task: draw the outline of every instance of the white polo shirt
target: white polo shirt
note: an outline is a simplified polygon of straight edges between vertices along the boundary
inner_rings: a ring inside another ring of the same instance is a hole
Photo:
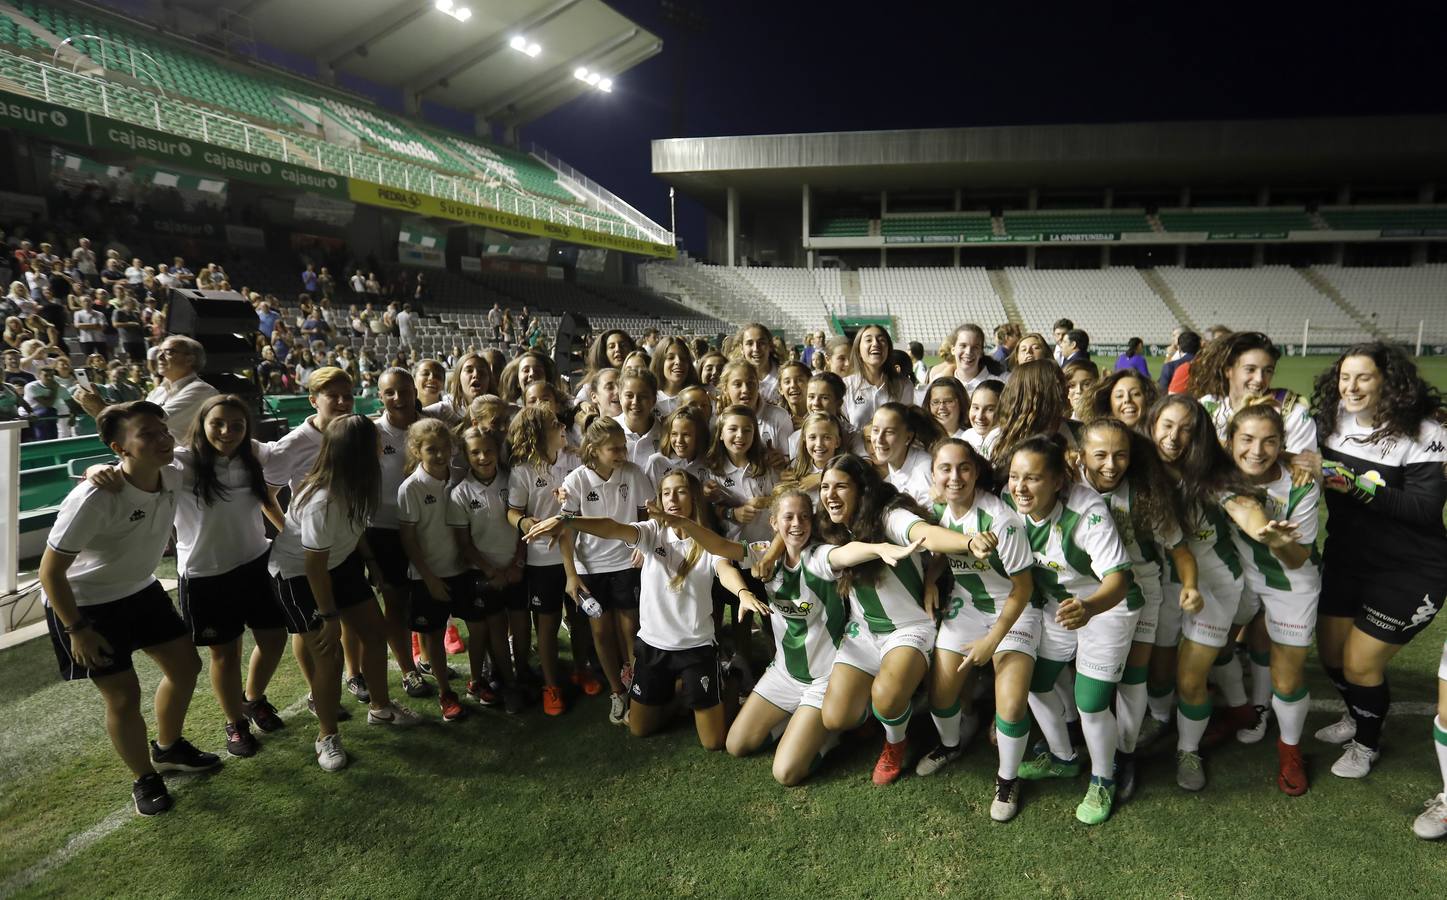
[[[773,471],[766,469],[760,475],[748,475],[747,466],[736,466],[726,460],[723,472],[710,472],[710,480],[719,486],[729,501],[724,506],[736,507],[756,498],[769,496],[777,482],[777,477]],[[730,539],[745,542],[769,540],[773,533],[766,510],[759,510],[758,515],[747,525],[740,525],[736,522],[727,522],[727,535]]]
[[[563,451],[549,468],[541,469],[530,464],[514,465],[509,474],[507,495],[510,508],[518,510],[528,517],[540,520],[559,514],[561,507],[556,494],[567,474],[581,465],[576,455]],[[561,549],[555,543],[550,546],[548,540],[539,540],[528,543],[526,564],[530,566],[543,566],[562,565]]]
[[[905,459],[899,468],[890,467],[886,481],[921,504],[927,506],[931,504],[932,482],[932,458],[929,452],[917,446],[910,446]]]
[[[353,553],[365,530],[365,523],[354,524],[340,504],[330,503],[327,489],[318,489],[305,498],[303,504],[293,503],[287,511],[284,529],[273,542],[268,571],[285,579],[305,576],[305,551],[328,551],[328,570],[337,568]]]
[[[274,487],[290,486],[294,494],[313,466],[320,450],[324,435],[314,424],[315,417],[311,416],[299,426],[293,429],[272,445],[272,451],[264,470],[268,484]]]
[[[470,474],[459,482],[451,492],[451,504],[456,508],[459,519],[468,530],[473,545],[491,566],[508,566],[516,558],[517,530],[508,522],[508,477],[500,472],[486,485]]]
[[[707,482],[709,475],[707,464],[702,458],[689,461],[667,456],[660,451],[650,455],[646,465],[641,468],[650,485],[648,500],[656,497],[658,486],[664,477],[674,471],[685,471],[695,476],[701,485]]]
[[[46,542],[57,553],[76,556],[66,575],[78,607],[93,606],[127,598],[155,582],[154,572],[172,532],[181,478],[179,470],[169,467],[162,469],[160,490],[150,494],[125,481],[119,493],[103,490],[84,480],[72,489],[61,506]]]
[[[561,508],[563,513],[592,517],[606,517],[625,524],[638,520],[651,491],[646,477],[640,468],[631,462],[618,467],[605,479],[592,469],[584,466],[574,470],[565,477],[563,484],[567,498]],[[631,569],[631,550],[621,542],[578,532],[575,539],[575,566],[578,573],[600,574]]]
[[[196,461],[189,448],[177,447],[174,466],[182,474],[175,518],[178,573],[194,578],[224,574],[260,557],[269,547],[261,501],[252,490],[249,472],[239,456],[214,461],[217,478],[226,498],[218,497],[209,505],[196,494]],[[271,446],[252,440],[252,450],[264,468],[271,452]]]
[[[621,414],[613,417],[623,430],[628,445],[628,460],[641,468],[654,453],[658,452],[662,429],[660,423],[655,419],[648,432],[640,433],[631,431],[626,423],[626,416]]]
[[[184,441],[188,435],[203,403],[219,393],[216,388],[193,374],[174,382],[164,380],[146,396],[146,400],[162,407],[166,414],[166,423],[169,431],[178,442]]]
[[[381,475],[380,499],[371,523],[373,528],[398,529],[398,492],[406,477],[404,471],[406,459],[406,438],[407,428],[399,428],[390,424],[385,412],[373,420],[377,427],[381,443],[381,455],[380,459]]]
[[[448,578],[461,573],[464,567],[452,528],[464,526],[466,521],[450,502],[448,480],[432,478],[420,464],[402,483],[396,494],[398,523],[415,525],[417,541],[423,560],[434,575],[440,578]],[[409,562],[408,577],[419,581],[421,576],[415,564]]]
[[[634,523],[637,539],[627,545],[642,551],[644,561],[640,577],[641,582],[638,638],[656,649],[674,651],[710,646],[715,641],[712,615],[712,586],[719,558],[701,548],[697,559],[676,591],[669,583],[676,572],[680,571],[688,555],[692,539],[684,537],[654,521]]]

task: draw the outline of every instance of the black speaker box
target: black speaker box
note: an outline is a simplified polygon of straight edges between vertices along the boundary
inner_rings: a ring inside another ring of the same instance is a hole
[[[189,336],[201,343],[206,352],[207,360],[202,376],[210,382],[212,375],[238,372],[255,366],[257,357],[250,335],[258,330],[258,320],[252,305],[238,292],[182,288],[169,291],[167,314],[167,326],[169,333]]]

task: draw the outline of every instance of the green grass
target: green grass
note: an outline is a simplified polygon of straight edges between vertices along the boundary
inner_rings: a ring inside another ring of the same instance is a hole
[[[302,711],[251,760],[229,760],[219,774],[172,779],[177,808],[154,820],[129,813],[129,778],[105,739],[99,695],[88,685],[59,683],[48,640],[35,640],[0,655],[0,896],[411,896],[419,894],[525,897],[947,896],[1153,897],[1441,896],[1447,881],[1447,853],[1410,835],[1410,823],[1424,799],[1442,789],[1426,713],[1396,713],[1387,721],[1384,760],[1362,783],[1337,780],[1327,771],[1337,752],[1309,738],[1336,713],[1313,712],[1305,744],[1314,787],[1304,798],[1286,798],[1274,786],[1275,756],[1270,739],[1251,748],[1232,744],[1208,757],[1208,790],[1191,796],[1175,788],[1169,753],[1144,763],[1139,795],[1105,825],[1089,830],[1072,818],[1085,781],[1028,785],[1020,817],[998,826],[987,815],[996,755],[982,738],[944,774],[877,789],[868,780],[880,738],[848,739],[807,786],[789,791],[773,783],[767,755],[740,761],[701,750],[687,721],[658,737],[640,741],[607,724],[605,700],[583,697],[560,719],[480,711],[459,725],[441,726],[433,700],[410,701],[430,722],[412,733],[370,728],[358,716],[341,728],[353,765],[338,775],[322,773],[312,758],[315,723]],[[1440,619],[1393,662],[1393,700],[1404,705],[1436,702],[1436,665],[1447,624]],[[203,672],[188,722],[187,735],[208,750],[222,746],[222,719]],[[1276,383],[1303,391],[1328,358],[1283,359]],[[288,656],[269,693],[280,708],[304,698],[306,688]],[[911,729],[917,751],[931,746],[932,726],[920,715]],[[1312,660],[1308,667],[1316,700],[1336,699]],[[157,670],[142,654],[136,662],[144,688],[154,688]],[[1447,360],[1426,360],[1429,378],[1447,385]],[[104,822],[107,835],[70,843]]]
[[[129,778],[104,737],[99,696],[89,685],[59,683],[49,642],[37,640],[0,654],[0,782],[0,895],[35,896],[383,895],[577,896],[1109,896],[1436,896],[1447,881],[1447,854],[1409,834],[1422,800],[1441,789],[1426,714],[1394,715],[1388,723],[1385,758],[1366,782],[1345,782],[1328,775],[1334,750],[1306,739],[1314,786],[1304,798],[1287,798],[1274,787],[1275,754],[1269,740],[1252,748],[1233,744],[1208,758],[1209,787],[1197,796],[1176,789],[1168,753],[1144,764],[1138,796],[1105,825],[1089,830],[1072,819],[1085,782],[1028,785],[1021,816],[1006,826],[987,819],[996,756],[983,739],[945,773],[880,789],[868,783],[879,737],[847,740],[806,787],[788,790],[773,783],[767,755],[740,761],[700,750],[687,721],[656,739],[635,740],[606,722],[606,702],[584,697],[560,719],[479,711],[462,723],[443,727],[430,700],[409,701],[431,721],[411,733],[367,727],[358,717],[341,729],[354,763],[340,774],[324,774],[312,760],[315,725],[304,711],[250,760],[229,760],[219,774],[173,779],[177,809],[157,819],[139,819],[127,810]],[[1394,699],[1408,704],[1435,701],[1435,663],[1447,626],[1440,621],[1402,653],[1394,667]],[[203,674],[186,732],[202,747],[220,747],[222,721]],[[271,689],[272,700],[285,707],[304,696],[304,685],[289,658]],[[115,829],[97,841],[66,852],[67,842],[104,821]],[[918,749],[934,737],[927,717],[920,716],[911,735]],[[137,655],[142,684],[155,686],[156,668]],[[1315,697],[1332,697],[1311,663]],[[1313,731],[1336,715],[1318,711],[1308,722]]]

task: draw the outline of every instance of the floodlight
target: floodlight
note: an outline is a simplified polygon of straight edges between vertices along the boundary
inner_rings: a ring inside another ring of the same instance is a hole
[[[599,82],[597,86],[599,90],[606,93],[612,91],[613,83],[612,79],[604,78]]]
[[[455,16],[460,22],[464,22],[471,18],[472,13],[470,8],[464,7],[456,11]]]
[[[573,74],[576,79],[586,81],[590,74],[587,68],[580,66],[574,70]]]
[[[509,44],[512,49],[522,52],[526,52],[527,44],[526,38],[520,35],[516,35],[510,40]]]
[[[524,52],[530,57],[535,58],[540,54],[542,49],[539,43],[534,42],[529,44]]]
[[[596,72],[590,72],[585,79],[590,86],[596,86],[601,81],[601,75]]]
[[[452,0],[435,0],[435,7],[440,11],[451,14],[452,10]]]

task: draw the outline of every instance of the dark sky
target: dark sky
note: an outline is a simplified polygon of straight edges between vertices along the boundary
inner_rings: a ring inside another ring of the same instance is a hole
[[[1171,0],[1147,4],[1072,2],[819,3],[794,0],[684,3],[705,18],[701,34],[685,38],[663,20],[658,0],[611,0],[614,7],[664,39],[663,53],[621,75],[612,95],[584,96],[524,128],[524,138],[543,145],[653,218],[668,225],[667,186],[651,174],[649,141],[665,137],[986,125],[1447,111],[1447,80],[1442,73],[1443,21],[1434,4],[1342,3],[1300,4],[1269,0],[1239,5]],[[703,212],[681,198],[679,229],[688,246],[703,252]],[[673,85],[680,72],[685,81],[682,131],[674,131]]]

